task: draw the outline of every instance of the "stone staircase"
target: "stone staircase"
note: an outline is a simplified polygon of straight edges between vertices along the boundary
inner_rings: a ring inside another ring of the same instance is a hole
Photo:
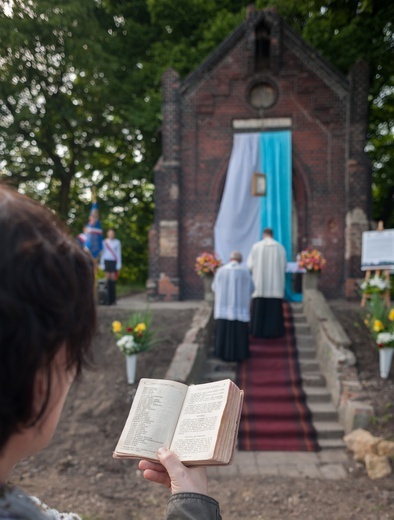
[[[343,439],[344,431],[338,421],[338,414],[336,409],[331,400],[331,395],[326,387],[325,380],[320,371],[319,364],[317,360],[313,337],[303,311],[302,303],[292,303],[293,318],[297,343],[300,368],[303,381],[303,389],[307,397],[307,404],[312,414],[314,426],[318,434],[318,440],[320,445],[323,449],[330,448],[340,448],[344,447]]]
[[[299,361],[303,384],[303,389],[307,397],[307,404],[312,414],[313,423],[318,435],[318,442],[322,449],[335,449],[344,448],[344,443],[342,439],[344,435],[344,431],[338,421],[338,413],[331,400],[331,396],[327,388],[317,360],[313,337],[303,311],[302,303],[292,303],[292,309],[299,356]],[[235,382],[236,376],[236,363],[228,363],[213,357],[213,346],[210,346],[201,376],[201,383],[229,378]]]

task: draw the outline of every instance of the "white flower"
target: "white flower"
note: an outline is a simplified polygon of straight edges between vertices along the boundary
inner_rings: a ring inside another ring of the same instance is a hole
[[[387,289],[390,289],[390,282],[387,280],[383,278],[376,276],[375,276],[366,281],[364,281],[360,286],[362,290],[364,290],[370,288],[376,288],[381,291],[383,291]]]
[[[394,341],[394,333],[390,332],[382,332],[377,335],[377,340],[375,341],[379,344],[386,344]]]
[[[120,351],[126,355],[131,355],[139,352],[139,348],[138,344],[135,341],[133,336],[129,335],[126,335],[119,339],[116,344],[120,350]]]

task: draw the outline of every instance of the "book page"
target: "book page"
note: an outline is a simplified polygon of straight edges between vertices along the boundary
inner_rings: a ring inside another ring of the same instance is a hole
[[[178,424],[175,431],[173,441],[170,448],[175,452],[182,461],[205,460],[209,460],[213,455],[216,441],[228,395],[230,380],[221,381],[193,386],[190,386],[184,401]]]
[[[130,455],[158,460],[157,451],[161,446],[169,448],[188,386],[174,381],[151,379],[141,379],[126,423],[115,451],[115,456]]]

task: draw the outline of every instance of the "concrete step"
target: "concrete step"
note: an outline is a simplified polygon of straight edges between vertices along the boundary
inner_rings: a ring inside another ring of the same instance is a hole
[[[316,359],[300,359],[299,361],[300,369],[302,374],[305,372],[314,372],[318,374],[319,374],[320,370],[320,368],[319,364]]]
[[[297,348],[298,350],[302,348],[316,348],[316,343],[315,339],[311,336],[307,335],[309,336],[296,336],[296,342]]]
[[[319,441],[320,443],[320,439],[342,439],[344,435],[344,431],[338,422],[334,421],[313,421],[313,424],[317,432]]]
[[[298,345],[300,345],[302,343],[307,343],[305,344],[312,343],[313,343],[313,346],[316,342],[315,339],[309,331],[307,334],[296,333],[297,346]]]
[[[293,314],[293,322],[296,324],[307,324],[306,318],[304,314],[300,313],[297,313]]]
[[[298,354],[299,360],[316,360],[316,353],[315,349],[311,348],[298,348]]]
[[[308,401],[308,407],[313,415],[312,419],[313,423],[326,421],[331,422],[338,422],[338,414],[336,409],[332,403],[328,402],[312,402]]]
[[[331,439],[329,438],[325,439],[323,438],[318,440],[319,446],[323,449],[343,449],[345,448],[345,444],[342,439],[338,438]]]
[[[316,387],[303,385],[303,389],[306,395],[308,405],[311,403],[331,403],[331,395],[324,385],[324,387]]]
[[[324,376],[318,373],[312,373],[304,372],[302,374],[303,388],[304,386],[313,387],[325,387],[326,384]]]
[[[303,335],[309,335],[311,332],[310,326],[305,322],[306,323],[298,323],[296,322],[294,323],[295,333],[298,338],[298,335],[302,336]]]
[[[303,312],[303,303],[301,302],[292,302],[290,303],[291,307],[293,313],[298,312]]]

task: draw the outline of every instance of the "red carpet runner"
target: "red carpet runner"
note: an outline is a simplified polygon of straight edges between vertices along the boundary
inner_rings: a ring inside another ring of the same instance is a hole
[[[238,449],[249,451],[318,451],[317,436],[311,421],[311,413],[307,407],[305,395],[302,389],[301,380],[291,308],[286,301],[284,305],[285,325],[286,332],[283,338],[267,339],[251,337],[250,345],[251,357],[238,365],[237,382],[238,386],[245,391],[244,405],[240,425],[238,441]]]

